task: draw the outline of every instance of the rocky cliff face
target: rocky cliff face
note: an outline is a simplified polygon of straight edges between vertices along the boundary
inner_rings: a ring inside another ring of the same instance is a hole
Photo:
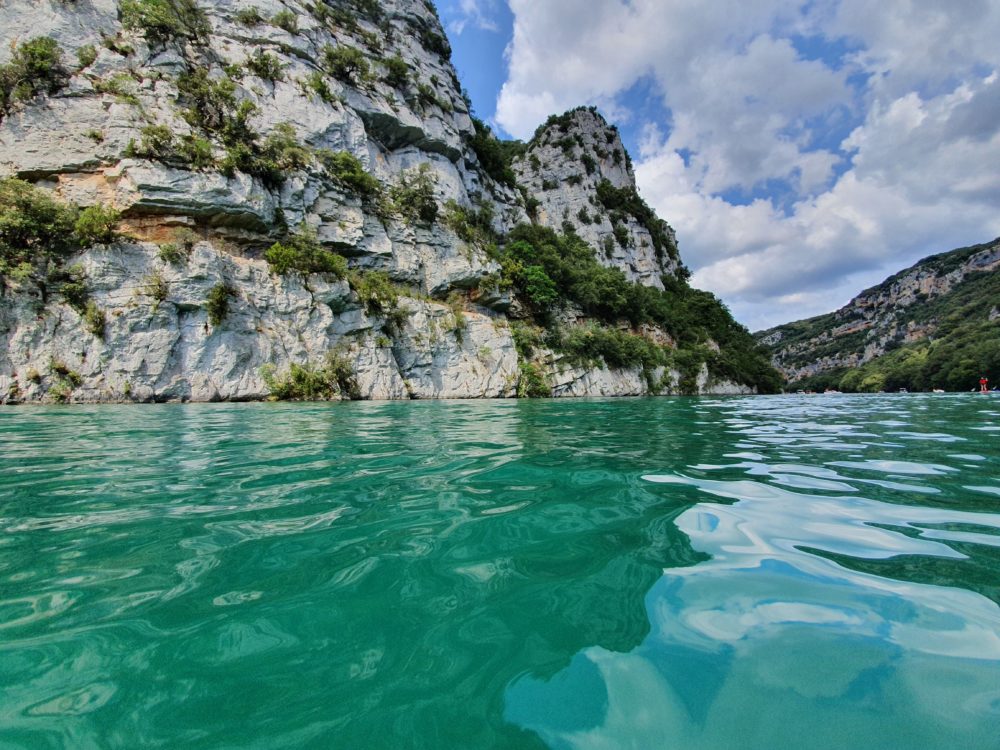
[[[58,3],[13,0],[1,5],[0,176],[27,181],[71,205],[111,207],[121,214],[116,238],[82,243],[51,272],[0,267],[0,398],[10,401],[218,400],[261,399],[276,391],[330,397],[345,393],[364,398],[458,398],[515,396],[524,373],[509,321],[519,310],[488,243],[470,242],[453,217],[478,209],[495,237],[531,220],[563,230],[571,227],[597,248],[600,262],[620,269],[632,280],[662,288],[661,276],[680,269],[673,232],[634,201],[634,180],[619,138],[598,115],[585,109],[557,119],[515,160],[516,187],[488,177],[473,148],[476,131],[449,57],[446,37],[431,5],[420,0],[318,2],[150,0],[85,0]],[[653,381],[638,368],[572,363],[551,350],[543,350],[544,373],[553,395],[635,395],[649,392]],[[713,376],[701,365],[696,388],[729,392],[751,390]],[[56,42],[47,60],[27,59],[39,37]],[[676,387],[681,373],[663,366],[656,380],[665,391]],[[298,253],[290,268],[277,272],[274,247]],[[348,271],[324,272],[331,256],[347,259]],[[17,74],[33,65],[43,73],[29,85]]]
[[[829,314],[776,327],[756,334],[757,338],[773,352],[773,364],[792,382],[829,372],[861,367],[904,345],[935,338],[943,323],[950,317],[960,320],[975,317],[973,305],[982,308],[984,322],[995,323],[998,318],[996,299],[984,307],[978,303],[979,292],[971,293],[961,300],[952,299],[966,282],[1000,270],[1000,239],[989,243],[931,256],[889,278],[877,286],[864,291],[839,310]]]
[[[638,199],[631,162],[618,133],[593,109],[581,108],[552,119],[538,130],[525,152],[514,163],[517,180],[538,203],[533,208],[535,222],[558,229],[568,226],[598,251],[598,260],[605,265],[621,269],[629,280],[663,289],[661,276],[675,274],[680,266],[675,233],[670,227],[652,214]]]

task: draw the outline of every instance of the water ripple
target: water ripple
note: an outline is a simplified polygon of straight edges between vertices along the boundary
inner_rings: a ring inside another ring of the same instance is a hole
[[[1000,630],[1000,456],[986,429],[996,418],[972,399],[846,396],[477,403],[181,405],[0,410],[0,745],[16,747],[572,747],[855,747],[858,737],[879,736],[884,748],[991,747],[1000,710],[997,634]]]

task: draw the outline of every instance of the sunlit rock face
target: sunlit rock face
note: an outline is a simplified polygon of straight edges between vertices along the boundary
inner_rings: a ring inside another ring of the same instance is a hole
[[[318,373],[333,356],[352,373],[322,393],[375,399],[506,397],[518,393],[519,359],[510,330],[511,295],[493,282],[501,270],[485,245],[464,240],[447,217],[449,207],[488,208],[495,233],[533,220],[561,231],[571,227],[596,248],[600,262],[620,268],[630,280],[662,288],[661,276],[680,269],[673,231],[624,205],[610,209],[600,202],[634,195],[634,177],[617,132],[591,110],[577,110],[542,132],[514,165],[518,185],[501,184],[485,173],[472,145],[476,130],[449,55],[447,39],[431,4],[416,0],[338,3],[258,2],[251,6],[213,0],[174,3],[173,26],[160,27],[139,12],[145,3],[107,0],[55,3],[13,0],[0,5],[0,64],[15,64],[18,46],[41,36],[55,40],[60,56],[52,85],[10,95],[0,120],[0,176],[24,179],[75,206],[109,206],[121,212],[120,236],[111,242],[79,246],[66,261],[97,313],[8,273],[0,283],[0,398],[6,401],[233,400],[264,398],[294,366]],[[650,393],[649,381],[630,369],[560,364],[553,354],[547,372],[555,395],[628,395]],[[264,253],[291,234],[314,237],[317,246],[347,259],[350,275],[275,272]],[[345,155],[381,189],[377,197],[342,169]],[[748,390],[706,375],[696,381],[703,391]],[[407,204],[421,185],[434,211]],[[678,381],[669,371],[658,387],[668,390]]]

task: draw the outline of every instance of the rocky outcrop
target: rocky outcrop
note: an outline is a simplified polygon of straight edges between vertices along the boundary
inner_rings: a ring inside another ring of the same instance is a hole
[[[611,127],[593,108],[581,108],[551,119],[537,131],[525,152],[514,163],[517,180],[537,202],[533,209],[533,217],[540,224],[556,229],[568,226],[598,251],[597,259],[605,265],[621,269],[630,280],[662,289],[661,275],[677,273],[679,262],[675,232],[657,218],[638,196],[630,159],[621,141],[617,128]]]
[[[243,3],[166,1],[174,14],[166,20],[141,15],[147,1],[81,0],[56,4],[14,0],[0,5],[0,64],[12,65],[25,40],[51,37],[61,55],[51,69],[59,84],[36,91],[12,91],[0,101],[0,176],[23,179],[76,206],[109,206],[122,213],[119,239],[81,248],[63,263],[85,287],[88,308],[0,270],[0,399],[7,401],[236,400],[265,398],[286,373],[320,370],[333,355],[351,371],[351,396],[372,399],[501,397],[517,395],[522,368],[508,320],[517,313],[510,291],[495,283],[501,268],[482,243],[467,242],[441,217],[447,206],[486,207],[495,234],[530,221],[576,232],[596,248],[602,264],[619,268],[632,280],[662,289],[661,276],[682,270],[673,232],[639,200],[627,155],[616,132],[593,110],[578,110],[549,122],[514,163],[517,189],[488,177],[471,145],[477,133],[448,55],[447,39],[431,5],[420,0]],[[678,388],[679,372],[576,366],[550,351],[543,372],[554,395],[635,395]],[[263,252],[292,235],[312,236],[319,247],[346,258],[351,274],[276,273]],[[696,388],[740,391],[740,387],[710,377],[704,368]],[[376,282],[393,290],[390,310],[364,290]],[[342,382],[325,395],[346,394]]]
[[[759,341],[771,350],[775,367],[791,382],[831,371],[859,367],[880,357],[900,345],[934,338],[945,314],[951,314],[951,305],[943,302],[964,283],[980,274],[1000,270],[1000,239],[989,243],[930,256],[858,295],[840,310],[810,319],[787,324],[755,334]]]

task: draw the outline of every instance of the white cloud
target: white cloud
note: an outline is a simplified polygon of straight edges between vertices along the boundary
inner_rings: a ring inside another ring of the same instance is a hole
[[[449,31],[457,35],[461,35],[467,27],[471,26],[479,29],[491,31],[499,31],[499,27],[493,19],[492,14],[495,9],[495,0],[459,0],[458,7],[455,11],[457,17],[448,24]]]
[[[1000,92],[1000,4],[987,0],[899,0],[874,4],[863,0],[718,0],[593,0],[582,13],[577,0],[508,0],[515,17],[508,79],[498,97],[497,120],[508,132],[526,138],[546,116],[585,103],[625,105],[621,95],[642,78],[652,81],[670,115],[669,122],[648,123],[643,127],[636,176],[643,195],[677,230],[684,260],[695,272],[694,283],[719,293],[752,329],[833,309],[862,288],[926,254],[1000,235]],[[818,37],[849,50],[841,60],[808,58],[799,52]],[[858,123],[843,143],[830,142],[827,131],[846,122]],[[780,179],[791,189],[777,206],[764,187]],[[758,199],[737,206],[722,198],[735,189]]]

